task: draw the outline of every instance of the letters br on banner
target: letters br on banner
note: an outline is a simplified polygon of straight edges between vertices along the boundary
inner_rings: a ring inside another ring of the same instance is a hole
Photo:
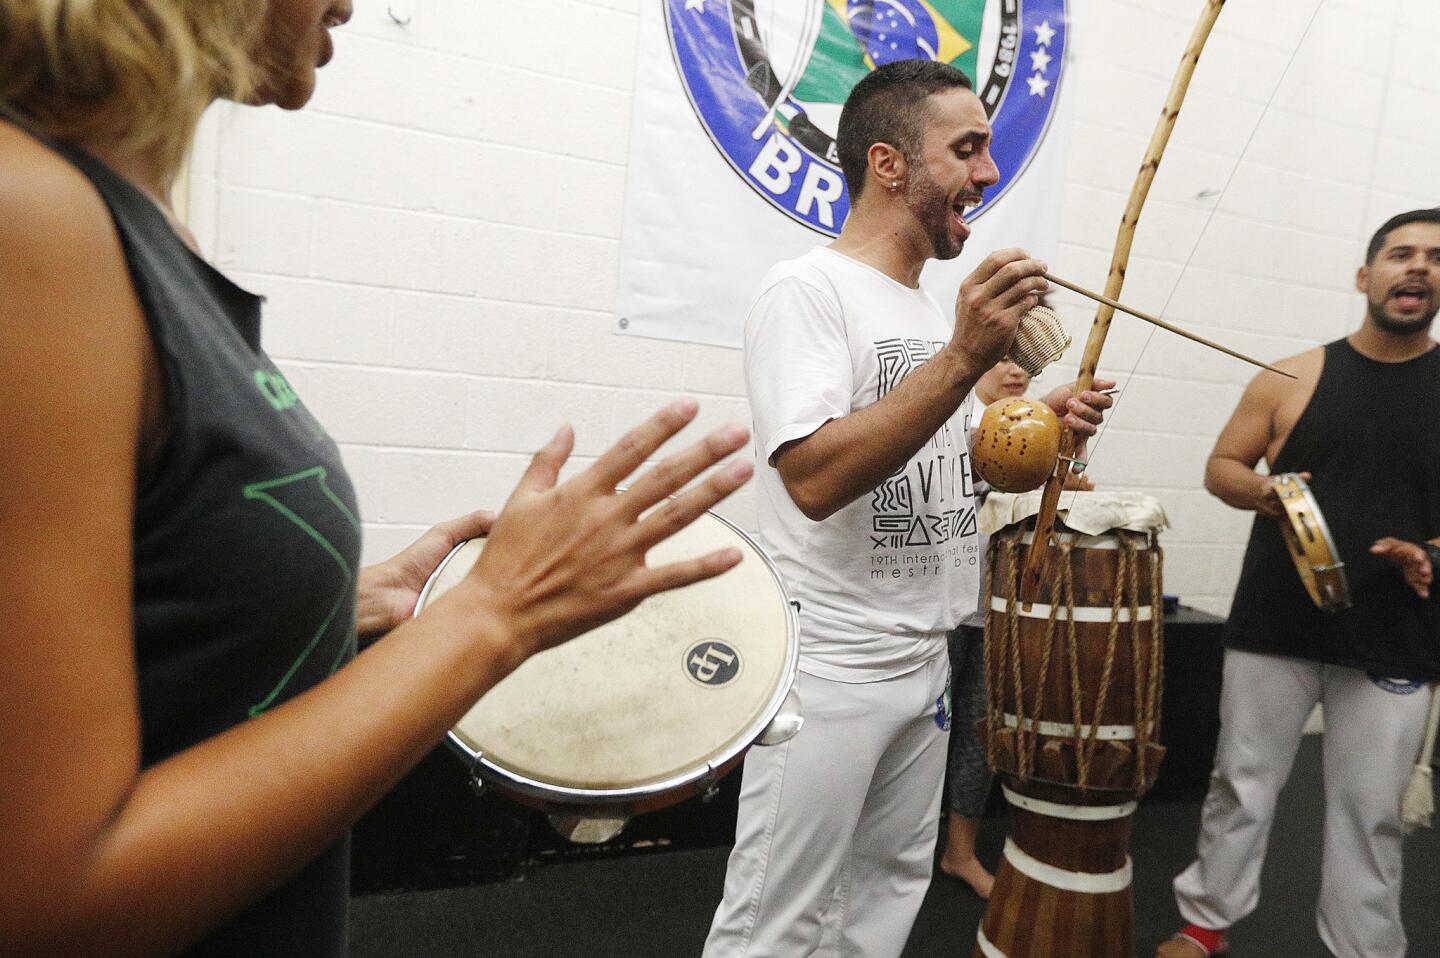
[[[1068,124],[1063,98],[1077,0],[654,0],[642,8],[616,319],[618,331],[737,347],[750,294],[769,266],[838,235],[849,209],[834,138],[843,102],[855,83],[878,65],[917,56],[952,63],[971,76],[994,129],[993,153],[1002,178],[970,218],[979,221],[961,259],[926,270],[925,285],[944,301],[952,297],[960,279],[991,249],[1017,244],[1045,257],[1054,249]]]

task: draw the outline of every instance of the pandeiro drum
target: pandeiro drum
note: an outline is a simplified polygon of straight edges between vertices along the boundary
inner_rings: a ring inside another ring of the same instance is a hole
[[[558,832],[576,842],[600,842],[615,837],[633,814],[657,809],[710,790],[753,744],[778,744],[797,732],[802,720],[795,684],[798,650],[797,614],[772,562],[744,532],[711,512],[650,551],[646,562],[656,565],[697,556],[731,545],[745,556],[738,566],[715,578],[649,598],[630,613],[558,647],[536,654],[482,697],[449,733],[449,741],[469,764],[476,787],[489,786],[521,802],[546,810]],[[471,570],[485,543],[476,538],[455,548],[430,578],[417,604],[417,613]]]
[[[1320,508],[1304,478],[1296,473],[1282,473],[1271,480],[1285,513],[1279,518],[1279,526],[1294,564],[1305,588],[1315,605],[1323,611],[1332,613],[1349,608],[1352,604],[1344,564]]]

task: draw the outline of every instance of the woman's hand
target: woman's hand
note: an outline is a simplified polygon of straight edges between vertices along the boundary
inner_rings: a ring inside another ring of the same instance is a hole
[[[573,448],[573,433],[567,425],[539,452],[491,528],[488,543],[462,585],[476,614],[487,615],[526,655],[556,645],[629,611],[647,596],[715,576],[736,565],[743,558],[738,548],[721,549],[699,557],[650,569],[644,562],[647,550],[679,531],[749,480],[754,468],[748,460],[737,460],[685,489],[694,477],[747,444],[750,432],[741,426],[725,426],[645,472],[624,492],[616,488],[665,442],[693,420],[699,408],[693,400],[676,400],[629,433],[583,472],[557,486],[558,475]]]
[[[469,539],[487,535],[495,519],[493,511],[478,511],[434,526],[406,549],[384,562],[362,568],[358,581],[356,625],[361,645],[378,638],[412,616],[421,590],[434,570],[456,545]]]

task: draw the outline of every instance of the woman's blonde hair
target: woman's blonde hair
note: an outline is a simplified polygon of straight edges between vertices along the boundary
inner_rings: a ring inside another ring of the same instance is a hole
[[[161,158],[168,179],[179,171],[201,112],[217,97],[249,101],[262,81],[257,54],[270,0],[0,0],[0,104],[19,114],[63,142],[102,142],[128,149],[153,150]]]

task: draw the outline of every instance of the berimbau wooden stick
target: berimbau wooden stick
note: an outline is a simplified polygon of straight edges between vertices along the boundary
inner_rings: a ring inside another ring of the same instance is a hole
[[[1101,304],[1143,320],[1182,337],[1226,354],[1251,364],[1292,379],[1297,379],[1295,375],[1188,331],[1159,318],[1123,304],[1100,293],[1095,292],[1046,272],[1043,277],[1050,282],[1070,290]]]
[[[1118,233],[1105,288],[1105,295],[1113,300],[1121,295],[1134,236],[1145,201],[1178,116],[1196,65],[1225,0],[1207,0],[1183,55],[1130,193]],[[1025,585],[1036,591],[1045,574],[1063,479],[1063,470],[1057,470],[1045,486],[1036,520],[1033,543],[1027,554],[1022,577]],[[1098,309],[1080,361],[1074,393],[1079,394],[1091,386],[1114,311],[1113,307],[1102,304]],[[1062,433],[1060,456],[1074,457],[1075,434],[1067,430]]]

